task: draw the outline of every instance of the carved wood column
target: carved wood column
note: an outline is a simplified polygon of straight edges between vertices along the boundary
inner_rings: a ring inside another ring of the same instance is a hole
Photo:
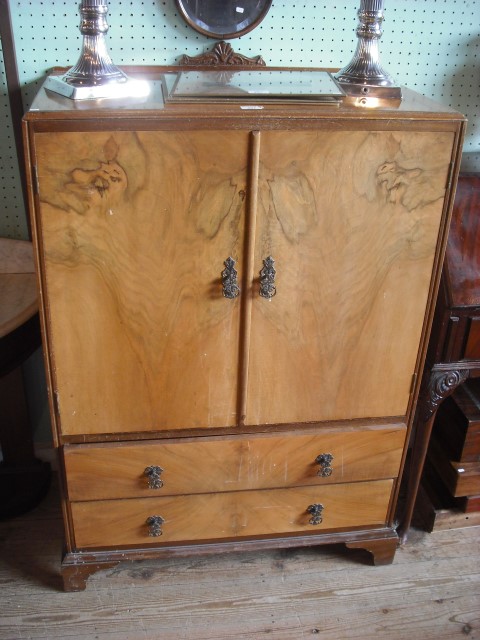
[[[434,367],[424,379],[425,383],[422,389],[419,400],[412,451],[408,481],[404,514],[398,532],[402,543],[406,542],[413,514],[416,499],[421,479],[431,434],[437,411],[441,403],[454,392],[457,387],[465,382],[470,373],[469,369],[454,368],[450,369],[438,369]]]

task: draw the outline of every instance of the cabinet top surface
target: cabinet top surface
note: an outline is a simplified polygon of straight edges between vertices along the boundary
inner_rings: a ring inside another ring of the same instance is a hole
[[[343,119],[420,119],[463,120],[464,116],[450,108],[439,104],[409,89],[402,88],[402,100],[391,99],[343,97],[335,101],[324,102],[314,99],[301,100],[279,97],[272,99],[248,96],[246,100],[236,98],[232,101],[211,98],[174,102],[165,101],[163,87],[165,74],[178,74],[182,69],[178,67],[125,68],[130,78],[147,80],[149,87],[149,96],[142,98],[133,98],[90,100],[71,100],[42,86],[25,118],[30,121],[50,119],[55,120],[78,120],[119,118],[150,118],[173,119],[189,117],[202,118],[223,118],[268,120],[277,118],[324,119],[338,118]],[[247,70],[235,70],[235,74],[242,73],[248,74]],[[262,73],[272,71],[267,68]]]

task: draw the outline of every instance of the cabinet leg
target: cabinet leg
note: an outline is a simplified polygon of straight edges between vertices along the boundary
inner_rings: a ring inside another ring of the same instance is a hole
[[[396,535],[392,537],[379,539],[356,541],[346,543],[346,547],[354,549],[359,548],[368,551],[373,556],[373,564],[376,566],[392,564],[398,544],[398,539]]]
[[[75,592],[85,590],[87,581],[90,576],[98,571],[115,567],[119,563],[118,561],[95,563],[72,563],[64,560],[61,571],[62,575],[64,591],[67,592]]]

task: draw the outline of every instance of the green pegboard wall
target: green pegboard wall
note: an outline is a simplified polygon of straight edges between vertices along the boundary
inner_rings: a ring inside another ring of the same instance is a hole
[[[480,2],[476,0],[386,0],[384,31],[380,46],[382,64],[398,82],[453,108],[467,115],[469,122],[464,152],[480,152]],[[269,65],[342,67],[351,60],[356,44],[357,9],[360,1],[329,2],[274,0],[270,11],[259,26],[248,34],[231,42],[234,49],[248,56],[261,54]],[[108,49],[115,64],[174,64],[183,53],[195,55],[209,49],[215,41],[197,33],[184,22],[176,11],[174,0],[111,0],[109,6]],[[48,69],[54,66],[69,66],[77,62],[81,45],[81,36],[78,29],[78,0],[10,0],[19,73],[25,108],[29,106]],[[26,232],[24,216],[9,213],[9,222],[0,217],[0,235],[24,237]],[[3,181],[15,183],[18,189],[5,188],[0,195],[5,201],[2,210],[15,211],[21,196],[20,181],[13,176]],[[2,130],[0,140],[1,166],[8,165],[14,148],[8,128]],[[6,109],[4,82],[2,88],[2,110]]]
[[[20,170],[17,156],[5,75],[3,52],[0,45],[0,121],[2,125],[0,131],[0,236],[14,238],[27,238],[28,232],[20,175]]]

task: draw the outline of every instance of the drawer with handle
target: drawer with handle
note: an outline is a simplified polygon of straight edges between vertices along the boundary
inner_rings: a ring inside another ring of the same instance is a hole
[[[146,545],[213,540],[265,535],[278,535],[357,527],[380,525],[386,522],[393,480],[376,481],[314,487],[299,487],[283,489],[160,497],[156,498],[78,502],[71,504],[76,548],[100,548],[104,546]]]
[[[64,455],[70,501],[93,500],[247,490],[358,481],[397,477],[405,436],[405,427],[401,425],[390,425],[379,428],[346,428],[307,435],[297,435],[289,433],[258,436],[233,436],[222,439],[213,437],[198,438],[194,440],[178,439],[137,443],[70,445],[64,446]]]

